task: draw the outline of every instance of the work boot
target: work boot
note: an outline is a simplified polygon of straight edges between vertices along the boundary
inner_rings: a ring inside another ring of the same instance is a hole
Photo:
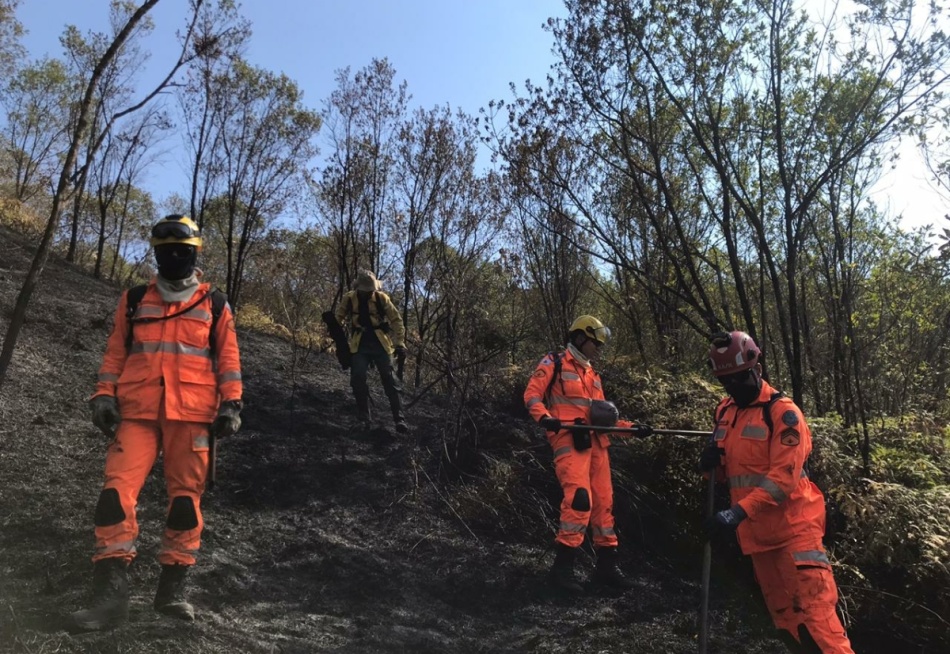
[[[577,548],[570,547],[560,543],[556,543],[556,557],[550,573],[552,582],[558,587],[571,593],[582,593],[583,589],[574,576],[574,564]]]
[[[124,559],[116,558],[109,558],[95,562],[93,573],[93,604],[91,608],[73,612],[71,618],[76,627],[86,631],[93,631],[113,628],[127,621],[129,613],[128,563]]]
[[[184,588],[189,566],[183,565],[163,565],[153,606],[155,610],[165,615],[188,621],[194,620],[194,608],[185,598]]]
[[[403,434],[408,432],[409,428],[407,423],[399,410],[394,410],[393,415],[395,428],[398,433]]]
[[[634,581],[626,577],[620,570],[618,566],[619,555],[616,547],[601,547],[596,549],[597,555],[597,560],[593,578],[595,582],[614,588],[624,590],[632,588],[636,585]]]

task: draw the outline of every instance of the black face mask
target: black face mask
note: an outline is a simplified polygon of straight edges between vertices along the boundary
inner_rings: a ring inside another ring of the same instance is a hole
[[[197,248],[192,245],[172,243],[155,246],[155,254],[159,275],[165,279],[171,281],[186,279],[194,273],[197,260]]]
[[[726,391],[740,408],[748,406],[757,399],[761,389],[762,379],[754,369],[750,369],[737,374],[720,377],[720,381],[723,385]]]

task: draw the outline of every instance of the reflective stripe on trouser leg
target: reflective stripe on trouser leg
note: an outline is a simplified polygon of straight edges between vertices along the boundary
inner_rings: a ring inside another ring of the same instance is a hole
[[[825,654],[854,654],[836,611],[837,591],[831,571],[826,566],[815,566],[805,563],[796,564],[795,552],[823,550],[819,543],[806,547],[797,546],[778,549],[751,555],[754,571],[775,626],[789,632],[798,640],[799,625],[804,625]]]
[[[93,562],[108,558],[122,558],[130,562],[136,555],[135,544],[139,531],[136,515],[136,507],[138,495],[157,457],[159,449],[158,421],[126,419],[119,424],[115,440],[109,445],[106,456],[103,490],[114,490],[105,497],[100,493],[100,502],[97,506],[95,533],[96,542]],[[115,496],[118,496],[118,507],[113,506]],[[112,515],[119,521],[113,522]]]
[[[590,480],[592,495],[592,508],[590,520],[593,542],[596,547],[618,547],[618,540],[614,528],[613,501],[613,494],[608,450],[595,441],[591,449]]]
[[[165,529],[158,558],[159,563],[193,565],[200,546],[200,538],[204,523],[200,508],[200,498],[204,487],[209,453],[207,424],[166,420],[162,423],[163,431],[164,469],[168,499]]]
[[[590,480],[591,448],[580,453],[571,446],[567,447],[571,442],[571,435],[563,434],[553,439],[552,446],[555,452],[562,452],[554,461],[556,475],[564,493],[560,507],[560,526],[555,540],[570,547],[578,547],[582,545],[591,514],[589,501],[586,505],[588,509],[576,508],[586,506],[582,501],[575,502],[575,497],[580,490],[589,488]],[[587,491],[589,497],[591,491]]]

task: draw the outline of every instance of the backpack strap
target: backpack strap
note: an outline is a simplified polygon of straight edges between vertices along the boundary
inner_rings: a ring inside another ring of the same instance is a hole
[[[378,291],[374,291],[372,295],[376,306],[377,312],[378,323],[374,328],[379,329],[385,333],[389,333],[390,327],[387,315],[385,312],[385,305]],[[355,291],[351,297],[351,315],[359,315],[359,299],[358,295]]]
[[[211,313],[212,321],[209,334],[209,346],[212,356],[215,356],[215,335],[217,323],[228,301],[226,293],[216,288],[201,296],[198,300],[179,312],[158,318],[152,318],[140,321],[133,320],[136,311],[147,290],[147,285],[140,285],[130,288],[127,295],[127,304],[126,317],[128,324],[128,329],[126,339],[126,348],[128,352],[132,348],[133,330],[135,322],[153,322],[173,318],[188,312],[202,302],[210,295],[211,301]]]
[[[147,291],[147,285],[143,284],[130,288],[127,293],[127,302],[126,319],[128,324],[128,328],[125,342],[127,352],[131,349],[133,334],[133,318],[139,304]]]
[[[781,391],[777,391],[772,394],[767,402],[762,405],[763,411],[763,418],[769,432],[770,437],[774,427],[774,426],[771,414],[771,409],[775,402],[784,397],[786,397],[785,393]],[[722,408],[717,411],[714,417],[717,424],[722,418],[727,408],[727,404],[723,403]]]
[[[211,309],[212,321],[209,336],[209,346],[212,357],[216,357],[216,327],[225,307],[228,302],[227,294],[221,290],[216,288],[211,291]]]
[[[564,356],[564,351],[559,351],[557,352],[549,352],[548,355],[553,357],[554,368],[552,377],[548,385],[544,395],[544,400],[547,401],[557,380],[561,379],[562,363]],[[561,380],[562,392],[563,390],[563,380]]]
[[[763,405],[763,418],[766,425],[768,427],[769,437],[771,436],[774,426],[771,414],[771,408],[779,398],[785,397],[785,393],[781,391],[777,391],[771,395],[769,400]]]

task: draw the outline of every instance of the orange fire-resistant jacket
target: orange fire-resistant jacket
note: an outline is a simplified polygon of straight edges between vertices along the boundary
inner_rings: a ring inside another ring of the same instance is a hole
[[[109,337],[94,396],[109,395],[117,397],[121,416],[126,419],[156,420],[162,411],[166,419],[195,422],[212,422],[216,416],[220,400],[241,400],[243,391],[238,346],[233,317],[229,304],[225,306],[216,324],[215,353],[210,350],[210,334],[212,319],[211,285],[203,282],[188,301],[171,303],[164,302],[152,278],[132,320],[159,317],[177,313],[203,297],[202,301],[184,314],[165,320],[135,323],[130,350],[126,349],[129,322],[126,315],[128,292],[123,292],[116,310],[113,330]]]
[[[547,415],[557,418],[564,423],[572,423],[580,417],[586,424],[590,424],[590,409],[592,400],[605,400],[600,375],[590,366],[586,367],[576,360],[568,349],[563,354],[560,378],[555,380],[549,397],[544,397],[554,374],[554,354],[548,354],[540,362],[530,378],[524,394],[525,405],[533,419],[537,421]],[[609,437],[602,433],[596,433],[597,438],[602,448],[610,445]],[[632,423],[625,421],[618,421],[616,427],[630,427]]]
[[[801,411],[790,398],[782,397],[774,402],[770,410],[773,427],[770,434],[762,409],[776,390],[764,381],[757,401],[744,408],[739,408],[731,398],[724,399],[716,409],[717,422],[714,438],[725,451],[723,458],[724,466],[717,473],[728,481],[732,503],[741,505],[749,517],[738,525],[738,540],[745,555],[762,552],[802,542],[821,542],[825,529],[825,507],[823,494],[807,476],[804,465],[812,449],[810,430]]]
[[[377,338],[386,350],[388,354],[392,355],[395,347],[403,347],[405,342],[405,329],[401,315],[387,294],[381,291],[375,291],[369,298],[368,302],[369,314]],[[349,323],[351,335],[349,341],[350,353],[357,353],[362,334],[362,328],[359,322],[359,312],[357,291],[353,290],[346,293],[336,308],[335,315],[338,322],[345,327]],[[379,315],[377,300],[378,299],[385,315]],[[389,327],[386,332],[378,327],[388,322]]]

